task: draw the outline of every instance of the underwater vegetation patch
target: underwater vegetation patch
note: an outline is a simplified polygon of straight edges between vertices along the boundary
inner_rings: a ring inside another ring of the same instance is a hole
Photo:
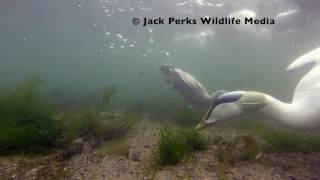
[[[86,136],[90,136],[94,137],[98,139],[107,140],[112,139],[118,137],[124,136],[128,130],[132,127],[133,123],[136,122],[135,119],[128,118],[124,117],[119,119],[103,118],[88,114],[83,117],[87,119],[86,125],[84,131],[83,131]]]
[[[197,131],[192,129],[175,129],[177,130],[172,129],[170,130],[164,129],[160,131],[160,135],[156,147],[153,152],[153,159],[156,166],[163,165],[174,165],[184,160],[189,156],[191,152],[199,150],[203,150],[207,145],[208,141],[207,138],[202,135]]]
[[[176,132],[172,132],[168,130],[161,130],[159,140],[155,151],[154,152],[154,159],[156,164],[159,165],[174,165],[181,161],[185,157],[187,153],[185,145],[181,136],[179,136]]]
[[[257,156],[260,150],[260,147],[256,139],[252,136],[246,135],[248,136],[240,136],[232,140],[227,141],[225,140],[221,140],[218,145],[217,156],[218,161],[224,163],[233,163],[241,161],[252,160]]]
[[[237,137],[233,139],[225,139],[219,136],[215,137],[214,139],[215,139],[213,143],[217,145],[216,157],[217,157],[218,162],[215,167],[215,168],[217,172],[218,179],[227,179],[228,169],[231,167],[229,166],[238,162],[254,160],[259,154],[260,150],[261,152],[261,147],[256,138],[251,135],[243,135]]]
[[[254,134],[262,139],[266,143],[262,143],[263,147],[262,146],[263,150],[273,152],[301,152],[320,151],[320,133],[316,132],[306,132],[298,131],[279,126],[267,126],[258,121],[254,119],[252,120],[241,123],[236,124],[236,128],[237,127],[250,130]]]
[[[269,151],[273,151],[294,152],[301,152],[319,151],[320,149],[320,135],[318,134],[313,134],[298,132],[291,132],[284,130],[280,130],[270,129],[268,130],[261,130],[257,133],[267,142],[268,146],[267,148]]]
[[[63,116],[58,117],[64,125],[68,132],[69,138],[74,139],[80,137],[85,137],[106,138],[112,136],[116,136],[116,132],[121,133],[125,129],[131,125],[131,123],[122,121],[123,119],[119,120],[119,118],[114,121],[114,119],[110,120],[110,117],[106,117],[107,106],[108,106],[111,98],[117,91],[117,86],[113,86],[109,87],[105,87],[100,104],[97,106],[90,107],[86,107],[82,110],[78,111],[69,111],[59,112]]]
[[[110,116],[102,115],[96,111],[86,111],[84,112],[67,112],[66,115],[62,121],[64,125],[67,130],[68,136],[71,139],[75,139],[80,137],[86,139],[94,138],[99,141],[109,140],[125,136],[128,131],[133,125],[133,124],[137,122],[141,119],[140,115],[132,112],[125,112],[122,116],[118,117],[114,117]]]
[[[62,118],[62,121],[66,128],[70,138],[73,139],[80,137],[85,138],[94,138],[100,141],[108,140],[124,136],[134,123],[142,118],[136,113],[127,111],[125,112],[119,112],[115,113],[107,111],[107,107],[112,96],[117,92],[117,87],[115,86],[105,88],[100,105],[98,107],[90,108],[84,110],[79,112],[65,112]]]
[[[207,147],[208,143],[208,138],[203,135],[199,133],[199,131],[192,129],[181,129],[179,130],[178,131],[179,135],[182,136],[183,140],[188,151],[190,152],[203,150]]]
[[[17,152],[26,152],[34,153],[43,152],[60,144],[60,139],[63,135],[63,129],[59,122],[51,118],[52,112],[51,106],[40,99],[38,90],[41,83],[41,79],[33,78],[26,81],[12,92],[7,95],[2,96],[0,102],[0,153],[3,154]]]
[[[99,107],[100,112],[106,110],[108,105],[110,101],[112,96],[118,92],[118,87],[114,85],[110,87],[106,87],[103,92],[103,93]]]
[[[0,96],[0,154],[19,153],[44,153],[57,148],[68,146],[75,140],[79,138],[88,139],[95,139],[95,141],[100,142],[124,136],[131,126],[141,118],[135,113],[131,112],[117,113],[118,114],[106,112],[110,99],[117,91],[117,86],[105,87],[101,102],[98,106],[90,107],[84,107],[84,110],[71,111],[53,108],[52,104],[41,98],[39,90],[41,84],[41,80],[37,78],[33,78],[26,81],[10,93]]]

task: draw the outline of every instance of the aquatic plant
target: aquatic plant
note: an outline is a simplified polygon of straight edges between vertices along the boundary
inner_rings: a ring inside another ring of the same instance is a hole
[[[260,150],[260,147],[258,143],[254,137],[248,135],[246,136],[240,136],[232,140],[226,141],[227,140],[223,140],[218,144],[217,157],[219,162],[226,163],[234,163],[240,161],[253,160],[258,154]]]
[[[208,141],[205,137],[195,130],[191,129],[179,129],[173,130],[175,129],[167,130],[160,130],[160,136],[156,148],[153,153],[154,159],[156,165],[174,165],[190,156],[191,152],[195,151],[202,150],[207,146]]]
[[[134,122],[130,119],[125,119],[125,118],[117,120],[113,119],[107,119],[99,118],[95,117],[95,118],[88,119],[88,122],[86,131],[86,135],[92,136],[96,138],[106,140],[115,138],[120,136],[124,136],[127,131],[129,130],[133,123]]]
[[[320,134],[317,132],[305,132],[292,130],[285,127],[277,126],[276,127],[272,126],[267,126],[263,124],[257,120],[252,119],[249,121],[243,122],[240,124],[236,124],[236,127],[243,128],[249,130],[263,141],[266,143],[260,143],[264,151],[268,151],[275,152],[273,151],[290,152],[299,152],[304,151],[302,152],[319,151],[320,149]]]
[[[51,106],[40,99],[38,90],[41,82],[38,78],[33,78],[26,81],[12,92],[7,95],[2,97],[0,103],[0,153],[25,152],[30,152],[34,153],[39,152],[43,152],[60,144],[60,139],[63,134],[63,129],[59,122],[56,121],[51,118],[52,112]]]
[[[156,165],[174,165],[184,159],[187,153],[186,147],[184,143],[184,139],[174,131],[165,130],[161,130],[159,139],[156,148],[154,152],[154,160]]]
[[[115,86],[107,87],[105,88],[103,93],[101,102],[99,108],[100,113],[101,111],[105,111],[106,110],[111,98],[114,94],[118,92],[118,90],[117,86],[113,85]]]
[[[64,125],[67,130],[68,136],[71,139],[75,139],[79,137],[82,137],[86,139],[94,138],[99,141],[111,140],[120,137],[124,137],[133,124],[137,122],[141,119],[140,115],[131,112],[127,112],[122,116],[124,117],[116,118],[102,116],[98,113],[94,111],[88,111],[90,110],[82,112],[67,112],[62,121]]]
[[[260,150],[260,147],[258,143],[254,137],[250,136],[239,136],[232,140],[225,140],[220,137],[217,138],[218,147],[217,150],[217,158],[218,162],[215,167],[215,168],[217,172],[218,179],[227,179],[227,176],[228,170],[231,164],[236,163],[242,161],[252,160],[256,158]]]
[[[233,147],[238,148],[239,146],[239,150],[241,147],[242,149],[238,155],[233,159],[234,161],[251,160],[255,159],[260,151],[260,146],[255,138],[251,135],[246,135],[248,136],[242,136],[238,137],[234,140],[236,143],[237,144]]]
[[[318,134],[311,134],[299,132],[290,132],[285,130],[265,129],[258,132],[261,137],[267,142],[267,150],[270,151],[294,152],[301,152],[319,151],[320,149],[320,135]]]
[[[179,135],[183,137],[182,138],[188,151],[190,152],[204,150],[207,146],[208,142],[208,138],[207,138],[201,134],[196,130],[192,128],[193,129],[189,128],[191,129],[183,129],[179,130]]]
[[[228,169],[229,169],[231,164],[236,163],[242,161],[252,160],[256,158],[260,150],[260,146],[256,140],[253,136],[248,135],[246,136],[240,136],[235,138],[231,140],[226,140],[221,137],[216,137],[216,143],[218,143],[218,147],[217,150],[216,155],[218,162],[215,166],[215,168],[217,172],[218,179],[227,179]]]

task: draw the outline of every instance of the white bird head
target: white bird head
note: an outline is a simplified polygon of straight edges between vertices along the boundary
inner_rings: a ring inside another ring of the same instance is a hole
[[[221,95],[217,97],[214,101],[213,105],[207,112],[204,117],[201,121],[196,127],[196,129],[201,129],[218,122],[221,121],[232,119],[246,113],[252,112],[262,108],[266,105],[265,94],[257,92],[232,91],[234,92],[228,92]]]

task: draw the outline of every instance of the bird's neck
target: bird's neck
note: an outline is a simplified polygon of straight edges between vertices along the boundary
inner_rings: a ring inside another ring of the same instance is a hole
[[[261,110],[265,115],[286,125],[292,126],[295,127],[300,127],[305,126],[305,121],[306,123],[308,117],[307,114],[300,104],[296,103],[288,103],[282,102],[269,95],[266,95],[267,105]]]

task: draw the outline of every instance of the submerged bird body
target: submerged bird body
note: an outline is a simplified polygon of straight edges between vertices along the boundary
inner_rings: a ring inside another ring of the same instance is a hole
[[[205,116],[203,120],[198,124],[197,128],[202,128],[209,124],[215,123],[216,122],[230,119],[245,114],[252,112],[258,113],[264,116],[282,123],[289,126],[304,129],[309,129],[320,128],[320,64],[320,47],[300,57],[288,66],[287,70],[290,71],[298,69],[307,65],[311,66],[311,69],[301,79],[297,85],[291,103],[285,103],[265,93],[249,91],[242,91],[242,96],[238,98],[239,94],[234,92],[240,92],[237,91],[225,93],[216,98],[216,100],[222,98],[231,100],[212,106]]]
[[[257,112],[263,115],[268,118],[275,120],[285,125],[298,128],[311,128],[315,127],[316,124],[317,126],[317,118],[319,119],[320,116],[315,116],[315,111],[311,108],[308,107],[303,104],[295,103],[285,103],[280,101],[269,95],[265,95],[266,105]]]
[[[170,76],[172,81],[174,85],[173,86],[175,90],[179,91],[181,95],[185,98],[192,104],[195,106],[204,107],[210,107],[212,104],[211,97],[203,86],[190,75],[183,71],[179,69],[175,68],[173,72],[172,72]]]
[[[169,64],[163,64],[160,66],[160,70],[168,77],[167,82],[171,83],[173,84],[173,88],[181,94],[192,106],[197,107],[202,107],[207,108],[211,107],[213,103],[215,98],[218,94],[222,93],[222,91],[218,91],[213,94],[214,95],[209,95],[209,94],[204,86],[191,75]]]

